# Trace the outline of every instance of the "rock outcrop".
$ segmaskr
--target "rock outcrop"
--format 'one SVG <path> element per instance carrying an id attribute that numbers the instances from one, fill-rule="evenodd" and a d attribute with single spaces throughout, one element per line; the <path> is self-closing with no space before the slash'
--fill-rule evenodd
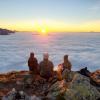
<path id="1" fill-rule="evenodd" d="M 28 71 L 12 72 L 5 74 L 0 74 L 0 100 L 17 100 L 12 98 L 21 98 L 21 100 L 99 100 L 100 98 L 100 93 L 97 88 L 92 84 L 91 83 L 91 79 L 94 80 L 94 77 L 92 76 L 96 76 L 93 74 L 96 74 L 98 76 L 97 71 L 91 74 L 91 78 L 85 76 L 73 71 L 69 72 L 66 69 L 62 74 L 62 80 L 58 80 L 57 77 L 55 77 L 52 79 L 48 81 L 47 81 L 43 78 L 38 75 L 33 75 Z M 99 83 L 100 79 L 98 78 L 98 81 L 94 81 L 96 82 L 100 85 Z M 100 73 L 99 74 L 100 76 Z"/>
<path id="2" fill-rule="evenodd" d="M 100 98 L 100 94 L 98 90 L 92 85 L 90 83 L 90 79 L 86 77 L 75 72 L 71 72 L 71 73 L 73 77 L 73 79 L 71 81 L 67 82 L 66 79 L 61 81 L 57 82 L 51 86 L 49 90 L 48 97 L 52 99 L 53 98 L 54 100 L 58 100 L 58 98 L 62 98 L 62 100 L 98 100 L 96 99 Z"/>
<path id="3" fill-rule="evenodd" d="M 96 85 L 100 86 L 100 70 L 98 70 L 96 71 L 90 74 L 92 75 L 90 76 L 92 80 L 93 81 L 94 81 Z"/>

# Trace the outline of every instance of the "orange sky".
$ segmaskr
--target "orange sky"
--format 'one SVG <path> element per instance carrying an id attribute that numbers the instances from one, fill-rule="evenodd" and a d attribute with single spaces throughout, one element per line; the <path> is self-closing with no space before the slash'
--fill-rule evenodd
<path id="1" fill-rule="evenodd" d="M 99 29 L 100 23 L 100 21 L 96 20 L 98 21 L 93 21 L 81 23 L 73 24 L 61 21 L 49 20 L 28 20 L 30 21 L 20 22 L 22 21 L 10 23 L 6 21 L 5 23 L 4 21 L 2 22 L 1 20 L 0 27 L 9 29 L 13 30 L 24 31 L 33 31 L 42 32 L 40 31 L 45 30 L 47 32 L 89 32 L 91 31 L 100 32 L 100 27 Z"/>
<path id="2" fill-rule="evenodd" d="M 100 0 L 0 0 L 0 26 L 1 28 L 5 28 L 13 30 L 22 31 L 35 31 L 42 32 L 43 30 L 46 32 L 89 32 L 91 31 L 100 32 L 100 27 L 99 29 L 100 23 Z"/>

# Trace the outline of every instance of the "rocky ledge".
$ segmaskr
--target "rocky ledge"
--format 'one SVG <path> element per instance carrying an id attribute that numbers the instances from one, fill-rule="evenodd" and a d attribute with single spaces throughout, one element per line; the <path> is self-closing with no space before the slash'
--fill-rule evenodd
<path id="1" fill-rule="evenodd" d="M 57 72 L 55 72 L 55 77 L 47 81 L 43 78 L 38 75 L 34 75 L 32 74 L 28 71 L 12 72 L 4 74 L 0 74 L 0 100 L 100 100 L 100 70 L 98 70 L 92 73 L 90 73 L 89 77 L 83 75 L 78 72 L 74 72 L 74 71 L 69 72 L 65 70 L 62 74 L 62 78 L 60 81 L 57 77 Z M 20 98 L 22 99 L 19 99 Z"/>

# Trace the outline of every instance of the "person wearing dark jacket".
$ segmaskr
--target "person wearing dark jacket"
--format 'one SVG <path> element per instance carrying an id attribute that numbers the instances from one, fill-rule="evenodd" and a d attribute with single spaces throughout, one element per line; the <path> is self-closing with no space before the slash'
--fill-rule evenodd
<path id="1" fill-rule="evenodd" d="M 34 57 L 34 53 L 32 53 L 34 52 L 30 53 L 30 58 L 29 56 L 28 63 L 29 71 L 30 71 L 35 74 L 38 74 L 39 73 L 38 68 L 38 62 L 36 58 Z"/>
<path id="2" fill-rule="evenodd" d="M 53 70 L 54 66 L 53 64 L 49 59 L 49 54 L 48 53 L 44 53 L 43 57 L 43 61 L 40 62 L 39 66 L 40 72 L 40 76 L 48 80 L 53 77 L 53 72 L 54 74 Z"/>

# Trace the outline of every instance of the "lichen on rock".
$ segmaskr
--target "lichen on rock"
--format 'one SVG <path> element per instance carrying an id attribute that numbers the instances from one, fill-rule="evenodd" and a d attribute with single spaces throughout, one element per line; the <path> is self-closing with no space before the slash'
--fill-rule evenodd
<path id="1" fill-rule="evenodd" d="M 66 69 L 62 74 L 62 80 L 57 79 L 57 77 L 54 77 L 52 80 L 48 81 L 47 81 L 43 78 L 38 75 L 29 74 L 31 73 L 28 71 L 13 72 L 5 74 L 0 74 L 0 100 L 14 100 L 11 98 L 14 98 L 16 94 L 16 92 L 21 93 L 22 97 L 26 97 L 27 99 L 28 100 L 99 100 L 100 96 L 100 93 L 95 85 L 91 84 L 91 78 L 85 76 L 73 71 L 69 71 L 69 73 Z M 93 76 L 94 72 L 92 75 Z M 26 99 L 21 99 L 24 100 Z M 15 91 L 14 89 L 15 87 Z M 21 91 L 23 92 L 20 92 Z"/>

